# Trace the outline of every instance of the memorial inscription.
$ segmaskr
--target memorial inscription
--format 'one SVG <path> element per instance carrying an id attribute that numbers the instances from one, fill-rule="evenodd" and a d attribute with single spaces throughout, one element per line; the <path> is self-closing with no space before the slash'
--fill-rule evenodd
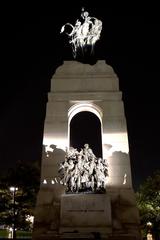
<path id="1" fill-rule="evenodd" d="M 67 232 L 67 228 L 71 228 L 72 227 L 74 231 L 75 230 L 80 228 L 95 227 L 106 227 L 111 226 L 111 209 L 109 196 L 105 194 L 64 194 L 61 199 L 61 227 L 65 228 Z"/>

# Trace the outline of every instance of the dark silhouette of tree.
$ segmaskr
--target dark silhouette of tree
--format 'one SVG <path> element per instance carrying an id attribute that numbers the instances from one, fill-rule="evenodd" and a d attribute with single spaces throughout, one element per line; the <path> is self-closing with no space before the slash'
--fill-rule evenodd
<path id="1" fill-rule="evenodd" d="M 9 169 L 6 175 L 0 177 L 0 225 L 3 224 L 7 226 L 12 226 L 13 222 L 13 218 L 14 216 L 14 220 L 16 229 L 20 229 L 27 230 L 31 227 L 30 223 L 26 219 L 27 215 L 34 216 L 34 208 L 35 206 L 37 193 L 39 188 L 40 174 L 40 169 L 37 163 L 32 164 L 30 163 L 19 162 L 14 169 Z M 19 189 L 15 193 L 15 201 L 13 204 L 13 192 L 9 191 L 11 186 L 17 187 Z M 13 207 L 15 212 L 15 217 L 13 214 Z"/>
<path id="2" fill-rule="evenodd" d="M 149 221 L 152 225 L 150 227 L 150 231 L 151 231 L 153 235 L 155 240 L 156 240 L 160 239 L 160 170 L 157 170 L 153 175 L 148 177 L 144 183 L 140 186 L 138 192 L 136 193 L 137 203 L 140 212 L 141 224 L 142 230 L 145 237 L 149 229 L 148 228 L 147 224 Z"/>

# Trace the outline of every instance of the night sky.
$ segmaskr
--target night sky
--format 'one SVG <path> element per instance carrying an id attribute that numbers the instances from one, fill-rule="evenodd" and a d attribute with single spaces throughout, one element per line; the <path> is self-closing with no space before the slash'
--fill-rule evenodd
<path id="1" fill-rule="evenodd" d="M 104 2 L 98 1 L 89 5 L 87 1 L 78 1 L 66 3 L 62 3 L 56 3 L 39 5 L 28 4 L 8 6 L 4 7 L 1 32 L 1 64 L 2 68 L 1 75 L 0 102 L 1 106 L 0 111 L 0 158 L 1 164 L 0 171 L 3 172 L 9 168 L 15 166 L 19 160 L 30 162 L 39 160 L 41 157 L 41 149 L 43 134 L 43 130 L 47 99 L 47 93 L 50 89 L 50 80 L 57 67 L 63 63 L 63 60 L 71 60 L 73 59 L 70 47 L 66 38 L 59 33 L 62 25 L 68 22 L 74 24 L 76 20 L 80 15 L 82 6 L 89 12 L 90 16 L 94 16 L 103 21 L 103 28 L 101 38 L 97 43 L 95 49 L 95 59 L 103 59 L 112 66 L 119 78 L 120 85 L 120 89 L 123 93 L 123 97 L 127 122 L 133 181 L 135 189 L 147 176 L 152 174 L 155 170 L 160 168 L 159 143 L 160 123 L 159 76 L 160 72 L 158 47 L 160 42 L 158 38 L 159 30 L 157 6 L 152 3 L 146 3 L 142 6 L 131 2 L 126 5 L 115 5 L 105 1 Z"/>

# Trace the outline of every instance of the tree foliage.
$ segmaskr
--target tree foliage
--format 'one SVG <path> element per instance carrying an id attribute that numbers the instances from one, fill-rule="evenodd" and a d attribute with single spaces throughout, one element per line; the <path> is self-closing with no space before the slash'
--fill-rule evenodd
<path id="1" fill-rule="evenodd" d="M 0 225 L 2 225 L 11 226 L 13 222 L 13 218 L 14 218 L 15 226 L 17 229 L 21 229 L 25 230 L 30 228 L 30 223 L 26 220 L 26 216 L 29 215 L 34 215 L 34 209 L 36 201 L 36 196 L 39 188 L 40 170 L 39 166 L 35 164 L 29 164 L 21 162 L 19 162 L 16 167 L 15 169 L 9 169 L 6 175 L 5 176 L 1 176 L 0 181 Z M 15 202 L 13 202 L 13 192 L 9 191 L 11 186 L 17 187 L 18 189 L 15 193 Z M 13 214 L 15 209 L 15 215 Z"/>
<path id="2" fill-rule="evenodd" d="M 140 186 L 138 191 L 136 194 L 137 199 L 137 203 L 140 213 L 141 223 L 145 236 L 148 230 L 147 223 L 149 222 L 153 223 L 152 224 L 151 230 L 156 239 L 159 239 L 160 235 L 160 169 L 153 174 L 153 175 L 148 177 L 144 183 Z"/>

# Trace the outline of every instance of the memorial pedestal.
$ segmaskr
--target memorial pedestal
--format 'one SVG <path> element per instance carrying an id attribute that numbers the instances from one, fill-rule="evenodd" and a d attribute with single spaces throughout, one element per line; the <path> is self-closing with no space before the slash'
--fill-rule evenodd
<path id="1" fill-rule="evenodd" d="M 61 201 L 61 205 L 60 228 L 60 234 L 65 237 L 67 235 L 68 237 L 73 235 L 77 235 L 78 237 L 82 237 L 82 235 L 86 237 L 93 236 L 93 237 L 98 236 L 106 236 L 111 233 L 112 229 L 111 224 L 111 210 L 110 201 L 109 197 L 105 194 L 97 194 L 84 193 L 80 194 L 66 194 L 62 195 Z"/>
<path id="2" fill-rule="evenodd" d="M 132 180 L 129 153 L 128 138 L 126 121 L 124 107 L 122 97 L 122 93 L 119 89 L 119 80 L 112 67 L 106 64 L 105 60 L 99 60 L 96 64 L 92 65 L 73 61 L 64 61 L 63 65 L 59 67 L 51 80 L 51 90 L 48 95 L 48 99 L 45 123 L 43 144 L 49 146 L 54 151 L 49 151 L 46 157 L 46 151 L 42 155 L 41 178 L 41 183 L 36 205 L 33 235 L 33 240 L 78 239 L 137 240 L 141 240 L 139 228 L 140 223 L 138 210 L 136 204 L 135 195 L 132 186 Z M 102 141 L 102 145 L 103 159 L 107 159 L 108 165 L 108 176 L 106 190 L 106 194 L 78 194 L 65 194 L 61 184 L 59 184 L 54 180 L 57 178 L 59 165 L 65 158 L 65 152 L 66 146 L 69 146 L 72 119 L 83 111 L 95 114 L 95 118 L 98 117 L 101 128 L 100 134 Z M 94 130 L 94 126 L 90 126 L 90 131 Z M 78 128 L 83 126 L 80 121 Z"/>

